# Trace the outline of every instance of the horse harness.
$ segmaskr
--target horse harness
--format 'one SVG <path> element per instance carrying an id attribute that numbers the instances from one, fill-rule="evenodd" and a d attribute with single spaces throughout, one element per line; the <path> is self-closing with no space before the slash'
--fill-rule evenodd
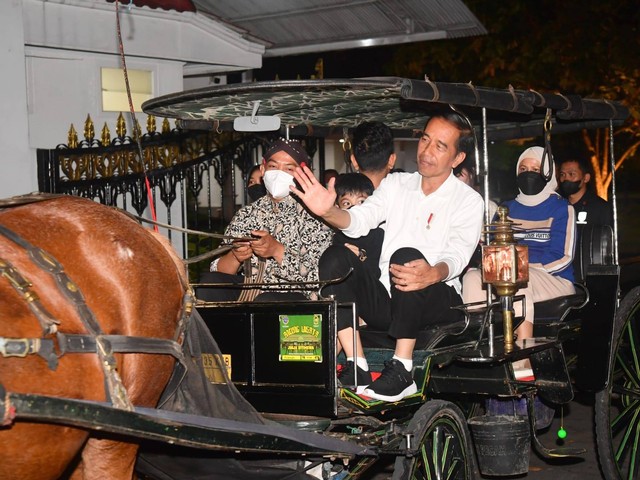
<path id="1" fill-rule="evenodd" d="M 193 298 L 189 289 L 185 295 L 180 319 L 174 339 L 153 338 L 119 335 L 104 335 L 93 313 L 86 303 L 81 291 L 65 272 L 62 265 L 49 253 L 33 245 L 17 234 L 4 226 L 0 225 L 0 234 L 24 249 L 34 264 L 52 276 L 58 288 L 74 307 L 88 334 L 65 334 L 58 331 L 59 321 L 55 319 L 42 304 L 38 296 L 32 289 L 32 284 L 7 260 L 0 258 L 0 275 L 5 278 L 25 301 L 40 324 L 43 334 L 42 338 L 16 338 L 0 337 L 0 354 L 4 357 L 25 357 L 32 354 L 37 354 L 46 360 L 50 369 L 56 370 L 59 357 L 67 353 L 96 353 L 99 357 L 105 380 L 105 388 L 108 400 L 117 408 L 132 411 L 134 407 L 130 401 L 117 369 L 114 353 L 136 353 L 167 354 L 184 363 L 180 342 L 193 306 Z"/>

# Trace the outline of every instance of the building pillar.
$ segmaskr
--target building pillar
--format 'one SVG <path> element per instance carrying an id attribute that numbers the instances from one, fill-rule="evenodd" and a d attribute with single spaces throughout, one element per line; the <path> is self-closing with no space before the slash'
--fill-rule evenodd
<path id="1" fill-rule="evenodd" d="M 3 40 L 0 44 L 0 63 L 3 67 L 0 77 L 0 95 L 2 99 L 2 106 L 0 110 L 0 172 L 0 199 L 37 190 L 36 158 L 34 150 L 30 148 L 28 137 L 28 116 L 23 19 L 22 0 L 2 0 L 0 4 L 0 29 L 3 33 Z"/>

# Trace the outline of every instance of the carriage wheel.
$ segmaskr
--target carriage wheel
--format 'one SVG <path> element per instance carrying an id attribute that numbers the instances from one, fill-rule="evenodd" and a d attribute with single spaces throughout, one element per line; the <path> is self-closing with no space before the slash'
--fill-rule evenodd
<path id="1" fill-rule="evenodd" d="M 603 474 L 607 480 L 629 480 L 637 478 L 640 473 L 640 287 L 636 287 L 625 296 L 618 309 L 615 320 L 609 384 L 607 388 L 596 394 L 595 418 L 598 455 Z"/>
<path id="2" fill-rule="evenodd" d="M 419 453 L 413 457 L 397 457 L 392 480 L 433 479 L 451 480 L 460 479 L 472 479 L 477 477 L 477 469 L 474 455 L 472 451 L 470 435 L 463 415 L 459 408 L 450 402 L 439 400 L 432 400 L 423 405 L 416 413 L 409 423 L 409 431 L 413 433 L 412 442 L 419 442 Z"/>

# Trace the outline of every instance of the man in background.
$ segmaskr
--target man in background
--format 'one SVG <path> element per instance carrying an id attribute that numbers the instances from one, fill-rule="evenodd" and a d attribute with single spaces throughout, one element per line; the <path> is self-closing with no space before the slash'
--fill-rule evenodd
<path id="1" fill-rule="evenodd" d="M 589 187 L 589 183 L 591 176 L 587 163 L 583 160 L 568 159 L 561 162 L 558 176 L 559 186 L 559 193 L 568 200 L 575 210 L 578 228 L 578 232 L 586 225 L 612 225 L 612 211 L 609 203 L 594 193 Z"/>
<path id="2" fill-rule="evenodd" d="M 568 159 L 560 162 L 558 176 L 558 192 L 569 201 L 574 208 L 577 228 L 576 233 L 576 252 L 573 263 L 576 282 L 584 281 L 582 267 L 582 238 L 585 228 L 601 226 L 613 226 L 613 216 L 610 204 L 595 193 L 588 185 L 591 178 L 590 167 L 587 162 L 582 159 Z"/>

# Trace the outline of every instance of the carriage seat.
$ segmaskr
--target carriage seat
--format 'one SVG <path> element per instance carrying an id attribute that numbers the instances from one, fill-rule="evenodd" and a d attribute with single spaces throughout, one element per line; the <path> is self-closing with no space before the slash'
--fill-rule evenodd
<path id="1" fill-rule="evenodd" d="M 586 298 L 587 292 L 586 281 L 590 265 L 613 265 L 613 234 L 611 226 L 605 225 L 586 225 L 582 230 L 576 246 L 573 265 L 576 287 L 576 294 L 535 303 L 535 311 L 534 324 L 542 324 L 554 322 L 565 317 L 570 308 L 576 308 L 583 304 Z"/>
<path id="2" fill-rule="evenodd" d="M 574 273 L 577 283 L 585 283 L 588 270 L 590 265 L 613 265 L 613 231 L 611 226 L 607 225 L 585 225 L 579 234 L 579 239 L 574 258 Z"/>
<path id="3" fill-rule="evenodd" d="M 613 265 L 613 235 L 611 226 L 590 226 L 585 226 L 577 243 L 574 264 L 574 270 L 576 278 L 576 290 L 575 294 L 535 303 L 535 310 L 534 325 L 546 325 L 563 320 L 572 309 L 578 308 L 587 300 L 588 291 L 586 287 L 586 279 L 590 265 Z M 435 325 L 418 333 L 415 350 L 425 350 L 437 345 L 441 346 L 450 337 L 461 330 L 465 322 L 460 322 L 455 324 Z M 386 332 L 376 331 L 365 327 L 360 330 L 362 340 L 364 347 L 383 348 L 395 348 L 395 340 L 388 336 Z M 480 324 L 482 319 L 482 314 L 471 314 L 471 324 Z M 472 325 L 468 333 L 476 330 Z M 454 338 L 450 341 L 456 341 L 463 340 Z"/>
<path id="4" fill-rule="evenodd" d="M 540 302 L 534 303 L 534 325 L 545 324 L 555 322 L 562 318 L 572 309 L 578 308 L 583 305 L 587 297 L 587 292 L 585 286 L 579 283 L 575 285 L 576 287 L 576 293 L 572 295 L 564 296 Z"/>

